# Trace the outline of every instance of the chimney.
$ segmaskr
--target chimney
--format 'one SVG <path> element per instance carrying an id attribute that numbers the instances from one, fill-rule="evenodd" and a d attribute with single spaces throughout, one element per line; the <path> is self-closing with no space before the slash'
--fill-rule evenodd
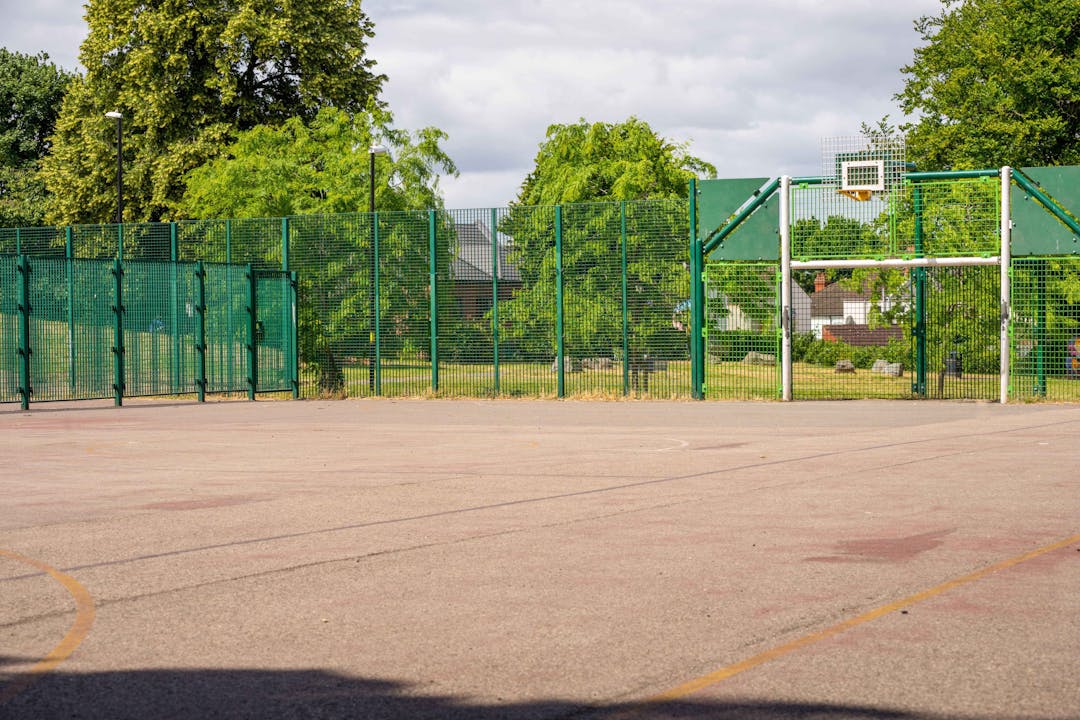
<path id="1" fill-rule="evenodd" d="M 815 293 L 823 291 L 825 289 L 827 281 L 826 276 L 824 272 L 818 272 L 815 278 L 815 283 L 814 287 Z"/>

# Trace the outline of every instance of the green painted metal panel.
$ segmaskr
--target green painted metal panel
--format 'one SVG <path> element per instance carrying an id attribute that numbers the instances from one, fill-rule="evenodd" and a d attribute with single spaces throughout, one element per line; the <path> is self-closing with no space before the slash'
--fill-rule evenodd
<path id="1" fill-rule="evenodd" d="M 730 235 L 708 254 L 709 260 L 779 260 L 779 196 L 775 194 L 766 201 Z M 770 178 L 744 178 L 740 179 L 704 180 L 697 182 L 698 236 L 704 244 L 712 234 L 721 227 L 751 198 L 768 182 Z"/>
<path id="2" fill-rule="evenodd" d="M 1080 238 L 1054 216 L 1035 198 L 1021 188 L 1015 188 L 1012 194 L 1012 255 L 1020 256 L 1080 255 Z M 1038 184 L 1044 192 L 1075 217 L 1080 211 L 1080 167 L 1074 166 L 1023 168 L 1022 172 Z"/>

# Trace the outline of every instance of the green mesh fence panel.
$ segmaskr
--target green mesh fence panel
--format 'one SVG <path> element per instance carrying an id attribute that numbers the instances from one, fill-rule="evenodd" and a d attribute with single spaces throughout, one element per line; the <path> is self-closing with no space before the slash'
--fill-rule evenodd
<path id="1" fill-rule="evenodd" d="M 370 215 L 351 214 L 291 218 L 289 222 L 290 244 L 290 269 L 298 273 L 300 280 L 300 353 L 305 394 L 364 396 L 373 395 L 374 350 L 372 316 L 372 219 Z"/>
<path id="2" fill-rule="evenodd" d="M 207 392 L 243 392 L 247 390 L 247 354 L 246 347 L 248 331 L 246 311 L 249 291 L 245 268 L 240 266 L 219 264 L 206 264 L 204 268 L 206 275 L 205 285 L 206 321 L 205 319 Z"/>
<path id="3" fill-rule="evenodd" d="M 31 350 L 29 368 L 32 402 L 113 397 L 116 367 L 116 283 L 113 261 L 26 256 L 29 273 L 28 345 Z M 198 286 L 195 263 L 126 261 L 122 273 L 125 396 L 171 395 L 196 392 L 198 364 Z M 248 285 L 244 267 L 208 265 L 205 285 L 208 392 L 247 391 Z M 261 307 L 257 316 L 260 393 L 292 389 L 295 304 L 289 274 L 271 270 L 260 277 L 257 290 Z M 21 280 L 15 256 L 0 256 L 0 402 L 20 402 L 19 299 Z"/>
<path id="4" fill-rule="evenodd" d="M 292 361 L 293 296 L 288 274 L 282 272 L 260 271 L 256 276 L 256 305 L 257 309 L 256 336 L 258 379 L 257 392 L 287 391 L 291 389 Z"/>
<path id="5" fill-rule="evenodd" d="M 636 395 L 660 398 L 684 398 L 692 395 L 690 356 L 690 322 L 689 303 L 690 293 L 688 207 L 681 199 L 625 203 L 626 240 L 627 331 L 629 390 Z"/>
<path id="6" fill-rule="evenodd" d="M 0 231 L 0 253 L 21 254 L 40 256 L 64 256 L 66 252 L 66 236 L 64 228 L 54 227 L 29 227 Z"/>
<path id="7" fill-rule="evenodd" d="M 1000 205 L 1000 179 L 990 177 L 946 182 L 905 183 L 896 187 L 886 196 L 875 196 L 863 202 L 839 193 L 832 185 L 798 186 L 792 189 L 792 250 L 794 259 L 877 258 L 884 257 L 993 255 L 999 253 Z"/>
<path id="8" fill-rule="evenodd" d="M 258 270 L 282 270 L 282 220 L 278 218 L 255 218 L 229 220 L 229 253 L 227 257 L 220 257 L 220 247 L 214 247 L 213 252 L 216 261 L 238 264 L 251 264 Z M 201 256 L 197 259 L 208 259 Z"/>
<path id="9" fill-rule="evenodd" d="M 498 228 L 507 245 L 507 264 L 517 279 L 510 282 L 509 299 L 499 301 L 500 385 L 502 394 L 512 396 L 554 397 L 557 393 L 556 276 L 556 212 L 554 207 L 517 207 L 504 211 L 498 219 Z"/>
<path id="10" fill-rule="evenodd" d="M 562 208 L 563 241 L 564 361 L 565 395 L 623 394 L 622 359 L 623 355 L 622 256 L 623 235 L 621 205 L 612 203 L 567 205 Z M 648 392 L 651 373 L 648 337 L 634 337 L 631 355 L 639 392 Z M 648 322 L 643 316 L 652 291 L 638 282 L 634 284 L 633 320 Z"/>
<path id="11" fill-rule="evenodd" d="M 19 389 L 19 380 L 18 291 L 17 257 L 9 255 L 0 255 L 0 402 L 16 402 L 20 400 Z"/>
<path id="12" fill-rule="evenodd" d="M 123 279 L 126 380 L 125 395 L 146 396 L 195 392 L 195 347 L 197 343 L 195 310 L 194 266 L 163 262 L 125 262 Z"/>
<path id="13" fill-rule="evenodd" d="M 79 225 L 71 227 L 73 257 L 84 259 L 114 259 L 118 257 L 123 228 L 114 224 L 110 225 Z"/>
<path id="14" fill-rule="evenodd" d="M 231 262 L 231 232 L 232 220 L 196 220 L 177 222 L 178 261 L 194 261 L 201 260 L 205 262 L 226 263 Z"/>
<path id="15" fill-rule="evenodd" d="M 172 258 L 171 226 L 166 223 L 140 223 L 138 224 L 127 224 L 123 226 L 124 259 L 169 262 Z"/>
<path id="16" fill-rule="evenodd" d="M 778 399 L 780 395 L 780 345 L 778 300 L 779 296 L 779 265 L 775 263 L 709 263 L 705 272 L 706 322 L 706 349 L 705 392 L 708 399 Z"/>
<path id="17" fill-rule="evenodd" d="M 494 294 L 498 276 L 495 264 L 499 258 L 497 230 L 492 226 L 491 212 L 487 210 L 457 210 L 439 213 L 437 225 L 438 255 L 437 296 L 439 300 L 438 326 L 439 391 L 441 395 L 483 397 L 496 395 L 493 325 Z M 503 284 L 510 286 L 507 278 Z"/>
<path id="18" fill-rule="evenodd" d="M 795 399 L 836 399 L 924 397 L 950 399 L 994 399 L 998 396 L 999 340 L 999 270 L 992 266 L 943 268 L 851 270 L 817 274 L 814 285 L 792 291 L 794 296 L 809 296 L 810 333 L 796 333 L 793 342 L 793 391 Z M 921 316 L 925 330 L 922 342 L 914 331 Z M 924 284 L 921 301 L 917 287 L 920 282 Z M 799 300 L 792 300 L 799 318 Z"/>
<path id="19" fill-rule="evenodd" d="M 424 395 L 432 390 L 431 354 L 430 248 L 429 214 L 425 212 L 379 213 L 379 352 L 380 356 L 379 381 L 381 393 L 390 396 Z M 444 251 L 437 255 L 445 264 L 449 255 Z M 447 270 L 436 271 L 445 277 Z"/>
<path id="20" fill-rule="evenodd" d="M 1012 267 L 1011 373 L 1010 392 L 1014 398 L 1022 400 L 1080 401 L 1080 259 L 1070 257 L 1014 259 Z"/>

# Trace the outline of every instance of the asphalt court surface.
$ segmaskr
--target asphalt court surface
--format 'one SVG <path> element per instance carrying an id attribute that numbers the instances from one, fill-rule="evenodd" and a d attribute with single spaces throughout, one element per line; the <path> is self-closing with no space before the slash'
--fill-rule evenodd
<path id="1" fill-rule="evenodd" d="M 0 407 L 0 718 L 595 718 L 931 719 L 1080 718 L 1080 475 L 1080 406 L 918 402 L 750 403 L 367 400 L 339 401 L 43 405 L 29 413 Z"/>

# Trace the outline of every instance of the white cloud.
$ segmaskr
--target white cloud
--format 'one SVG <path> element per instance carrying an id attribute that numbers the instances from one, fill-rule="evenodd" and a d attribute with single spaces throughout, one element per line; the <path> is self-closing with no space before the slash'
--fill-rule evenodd
<path id="1" fill-rule="evenodd" d="M 365 0 L 364 9 L 375 22 L 376 36 L 368 49 L 389 79 L 385 95 L 400 127 L 437 126 L 449 133 L 447 148 L 461 170 L 461 177 L 442 181 L 449 207 L 503 205 L 515 196 L 549 124 L 585 119 L 615 122 L 636 114 L 673 142 L 692 141 L 690 152 L 716 165 L 722 177 L 818 173 L 821 137 L 855 134 L 861 122 L 874 122 L 886 114 L 901 119 L 892 97 L 902 86 L 900 67 L 910 62 L 919 39 L 912 27 L 916 17 L 941 10 L 940 0 L 910 0 L 894 3 L 871 0 L 671 0 L 595 0 L 573 3 L 557 0 Z M 1 0 L 0 45 L 26 52 L 46 49 L 57 63 L 72 69 L 85 31 L 80 0 Z"/>

